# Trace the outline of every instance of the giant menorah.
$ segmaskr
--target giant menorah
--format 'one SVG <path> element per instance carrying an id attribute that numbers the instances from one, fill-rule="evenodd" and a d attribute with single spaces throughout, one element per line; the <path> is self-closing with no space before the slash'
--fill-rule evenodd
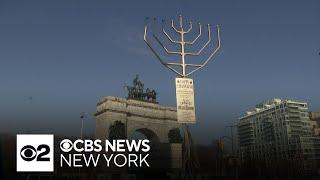
<path id="1" fill-rule="evenodd" d="M 180 55 L 181 57 L 181 62 L 175 63 L 177 62 L 166 62 L 155 50 L 147 39 L 148 21 L 150 19 L 146 19 L 146 22 L 144 30 L 144 41 L 155 55 L 161 64 L 165 66 L 181 77 L 186 77 L 206 66 L 209 61 L 210 61 L 220 48 L 220 30 L 217 24 L 217 39 L 216 46 L 210 54 L 208 58 L 200 63 L 186 63 L 186 56 L 199 56 L 203 51 L 210 43 L 212 38 L 211 37 L 211 28 L 209 24 L 207 25 L 208 39 L 201 49 L 196 52 L 185 52 L 185 45 L 194 45 L 198 39 L 202 36 L 202 27 L 200 23 L 198 24 L 199 30 L 198 35 L 191 41 L 185 41 L 185 35 L 192 31 L 193 25 L 191 21 L 189 23 L 189 28 L 185 31 L 183 23 L 183 19 L 181 15 L 179 17 L 179 28 L 176 27 L 173 20 L 171 20 L 171 28 L 181 37 L 178 41 L 173 39 L 164 28 L 165 24 L 165 20 L 162 20 L 162 32 L 167 39 L 172 43 L 180 45 L 180 52 L 175 51 L 171 51 L 161 42 L 160 38 L 156 35 L 154 31 L 152 32 L 152 36 L 155 40 L 164 50 L 167 54 Z M 187 67 L 193 67 L 194 69 L 187 73 Z M 176 67 L 181 67 L 181 69 L 177 71 Z M 156 20 L 155 18 L 153 23 L 154 25 Z"/>
<path id="2" fill-rule="evenodd" d="M 146 19 L 146 22 L 144 30 L 144 41 L 155 55 L 161 64 L 173 71 L 174 73 L 178 74 L 180 78 L 176 78 L 176 82 L 177 104 L 177 118 L 179 122 L 182 117 L 195 120 L 195 115 L 193 93 L 193 81 L 187 77 L 193 73 L 199 70 L 207 65 L 207 64 L 219 50 L 221 45 L 220 40 L 220 30 L 218 25 L 217 28 L 217 35 L 216 46 L 206 59 L 204 61 L 197 63 L 190 63 L 186 61 L 186 56 L 199 56 L 203 51 L 211 42 L 211 28 L 209 24 L 207 26 L 208 38 L 205 44 L 196 52 L 186 52 L 185 45 L 194 45 L 202 35 L 202 28 L 200 23 L 198 24 L 199 28 L 198 35 L 191 41 L 185 41 L 185 35 L 191 32 L 193 27 L 192 23 L 190 20 L 188 29 L 185 31 L 183 23 L 183 19 L 181 15 L 179 17 L 179 28 L 176 27 L 173 20 L 171 20 L 171 27 L 175 33 L 179 34 L 179 40 L 174 40 L 164 28 L 165 24 L 164 19 L 162 22 L 162 26 L 161 30 L 164 35 L 171 43 L 180 45 L 180 51 L 170 51 L 163 43 L 153 29 L 151 34 L 154 39 L 163 49 L 168 55 L 178 55 L 182 58 L 180 62 L 168 62 L 163 59 L 152 46 L 152 45 L 147 38 L 147 34 L 149 19 Z M 186 175 L 185 178 L 187 179 L 188 175 L 194 176 L 194 170 L 199 166 L 196 153 L 194 151 L 193 146 L 193 142 L 190 131 L 186 120 L 187 123 L 184 123 L 184 163 L 184 167 Z M 186 97 L 186 95 L 188 90 L 183 90 L 185 87 L 177 85 L 179 82 L 183 82 L 186 81 L 192 84 L 192 87 L 189 87 L 189 94 L 191 91 L 190 97 Z M 191 102 L 192 112 L 191 114 L 187 112 L 189 107 L 187 108 L 178 105 L 180 102 L 182 105 L 189 104 L 184 102 Z M 156 23 L 156 19 L 154 19 L 151 26 L 154 27 Z M 178 95 L 178 86 L 180 90 L 185 91 Z M 186 67 L 192 67 L 191 72 L 187 72 L 188 68 Z M 177 80 L 182 78 L 184 80 Z M 182 110 L 187 109 L 186 112 Z M 190 115 L 193 118 L 189 118 Z M 185 116 L 182 114 L 185 113 Z"/>

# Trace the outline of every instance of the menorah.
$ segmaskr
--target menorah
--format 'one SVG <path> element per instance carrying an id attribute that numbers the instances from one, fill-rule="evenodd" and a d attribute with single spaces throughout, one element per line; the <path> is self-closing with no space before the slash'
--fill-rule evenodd
<path id="1" fill-rule="evenodd" d="M 199 56 L 203 51 L 211 42 L 211 28 L 209 24 L 207 25 L 208 33 L 208 39 L 201 49 L 196 52 L 185 52 L 185 45 L 193 45 L 201 37 L 202 33 L 202 28 L 200 23 L 198 23 L 199 31 L 197 36 L 191 41 L 185 41 L 185 35 L 192 31 L 193 25 L 191 21 L 189 23 L 189 27 L 186 31 L 184 30 L 183 19 L 181 15 L 179 17 L 179 28 L 175 27 L 174 21 L 171 19 L 171 27 L 180 37 L 180 41 L 173 40 L 173 39 L 164 28 L 165 22 L 166 21 L 162 20 L 162 32 L 167 39 L 172 43 L 176 44 L 180 44 L 180 52 L 174 51 L 170 51 L 161 41 L 160 39 L 153 30 L 152 35 L 155 40 L 164 50 L 168 54 L 181 55 L 181 62 L 175 63 L 177 62 L 166 62 L 157 52 L 147 40 L 148 18 L 146 19 L 146 23 L 144 29 L 144 41 L 155 55 L 162 65 L 168 68 L 181 77 L 186 77 L 206 66 L 207 64 L 219 50 L 221 45 L 220 40 L 220 30 L 217 24 L 217 41 L 216 46 L 211 53 L 207 59 L 201 63 L 197 64 L 193 63 L 186 63 L 186 56 Z M 186 72 L 188 67 L 194 67 L 190 72 Z M 174 67 L 181 67 L 180 71 Z M 154 17 L 154 23 L 156 20 Z"/>
<path id="2" fill-rule="evenodd" d="M 176 27 L 173 20 L 171 20 L 171 28 L 180 36 L 180 40 L 177 41 L 173 39 L 165 29 L 165 22 L 166 21 L 162 20 L 162 26 L 161 30 L 164 35 L 171 43 L 176 44 L 180 44 L 180 51 L 171 51 L 161 42 L 160 38 L 156 35 L 154 29 L 152 32 L 152 36 L 155 40 L 163 49 L 168 55 L 177 55 L 181 56 L 181 62 L 167 62 L 160 56 L 147 39 L 148 19 L 146 19 L 144 30 L 144 40 L 145 42 L 160 62 L 160 63 L 174 72 L 180 76 L 180 78 L 176 78 L 176 85 L 178 87 L 179 82 L 182 82 L 177 79 L 184 79 L 183 82 L 186 81 L 193 84 L 192 80 L 187 77 L 197 71 L 206 66 L 208 63 L 218 51 L 221 45 L 220 38 L 220 30 L 217 24 L 217 39 L 216 46 L 210 54 L 208 58 L 201 62 L 204 63 L 186 63 L 186 56 L 199 56 L 203 51 L 211 42 L 211 28 L 209 24 L 207 26 L 208 35 L 208 39 L 204 45 L 196 52 L 186 52 L 185 45 L 194 45 L 202 35 L 202 28 L 200 23 L 198 24 L 199 30 L 198 35 L 191 41 L 185 41 L 185 35 L 191 32 L 193 27 L 192 23 L 190 20 L 188 29 L 185 31 L 183 23 L 183 19 L 181 15 L 179 17 L 179 28 Z M 193 175 L 193 170 L 198 167 L 198 163 L 197 156 L 193 149 L 193 142 L 189 128 L 187 124 L 188 123 L 184 123 L 184 163 L 184 168 L 186 173 Z M 177 118 L 179 122 L 182 113 L 184 113 L 183 108 L 179 109 L 178 103 L 181 99 L 183 104 L 189 104 L 187 102 L 192 102 L 192 108 L 193 114 L 191 114 L 195 121 L 194 113 L 193 86 L 189 89 L 193 89 L 189 93 L 191 92 L 190 97 L 186 96 L 187 89 L 186 91 L 182 92 L 182 97 L 178 96 L 178 91 L 177 94 Z M 192 67 L 189 73 L 187 67 Z M 157 21 L 154 17 L 153 25 Z M 181 67 L 181 69 L 177 71 L 176 67 Z M 185 113 L 186 115 L 190 115 L 190 113 Z M 191 119 L 188 116 L 183 116 Z M 188 108 L 184 108 L 188 110 Z"/>

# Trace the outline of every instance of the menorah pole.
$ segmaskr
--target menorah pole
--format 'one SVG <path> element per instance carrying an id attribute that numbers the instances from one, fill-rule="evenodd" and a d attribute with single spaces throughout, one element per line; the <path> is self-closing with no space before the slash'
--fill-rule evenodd
<path id="1" fill-rule="evenodd" d="M 188 177 L 192 179 L 194 179 L 196 178 L 195 173 L 197 168 L 199 168 L 199 164 L 198 159 L 196 151 L 195 153 L 194 145 L 190 130 L 188 124 L 183 124 L 184 132 L 184 143 L 183 145 L 184 149 L 183 164 L 185 176 L 185 179 L 188 179 Z"/>
<path id="2" fill-rule="evenodd" d="M 183 124 L 184 139 L 183 144 L 183 161 L 184 175 L 184 179 L 187 180 L 190 174 L 190 164 L 191 166 L 190 162 L 189 164 L 191 156 L 190 151 L 191 150 L 190 145 L 190 139 L 188 134 L 189 128 L 187 124 Z"/>
<path id="3" fill-rule="evenodd" d="M 184 39 L 184 35 L 182 31 L 181 33 L 181 53 L 182 67 L 182 73 L 183 77 L 186 77 L 186 67 L 185 58 L 185 54 Z"/>
<path id="4" fill-rule="evenodd" d="M 186 123 L 183 124 L 184 130 L 184 163 L 185 179 L 186 179 L 190 176 L 191 176 L 193 180 L 194 176 L 193 175 L 194 171 L 196 162 L 195 163 L 196 159 L 192 156 L 196 155 L 192 151 L 193 143 L 190 130 L 188 124 Z M 184 37 L 183 20 L 181 15 L 179 16 L 180 26 L 180 30 L 179 32 L 180 36 L 181 54 L 180 52 L 181 57 L 182 77 L 182 78 L 186 78 L 186 72 L 185 53 L 185 44 Z"/>
<path id="5" fill-rule="evenodd" d="M 186 77 L 186 67 L 185 58 L 185 54 L 184 39 L 184 35 L 182 31 L 181 36 L 181 52 L 182 66 L 182 73 L 183 77 Z"/>

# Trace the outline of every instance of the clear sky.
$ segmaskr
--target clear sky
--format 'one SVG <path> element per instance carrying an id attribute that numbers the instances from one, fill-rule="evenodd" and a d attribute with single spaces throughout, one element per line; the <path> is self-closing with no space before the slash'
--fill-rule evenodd
<path id="1" fill-rule="evenodd" d="M 135 74 L 139 74 L 146 87 L 157 89 L 160 104 L 175 106 L 174 74 L 160 65 L 143 41 L 143 29 L 145 17 L 156 17 L 160 19 L 177 19 L 179 14 L 192 21 L 221 26 L 222 48 L 213 61 L 204 69 L 193 75 L 196 87 L 197 124 L 191 127 L 197 142 L 208 142 L 225 132 L 224 126 L 236 121 L 247 110 L 263 100 L 275 97 L 308 101 L 311 111 L 320 110 L 319 80 L 320 74 L 320 0 L 303 0 L 270 0 L 266 1 L 252 0 L 233 1 L 229 0 L 210 0 L 204 1 L 178 0 L 154 1 L 150 0 L 122 1 L 48 0 L 31 1 L 0 0 L 0 132 L 14 132 L 37 131 L 78 134 L 80 130 L 79 115 L 82 111 L 93 114 L 97 100 L 105 96 L 126 97 L 125 84 L 130 84 Z M 94 132 L 94 118 L 90 116 L 86 119 L 85 128 L 87 133 Z M 187 59 L 193 62 L 201 59 Z"/>

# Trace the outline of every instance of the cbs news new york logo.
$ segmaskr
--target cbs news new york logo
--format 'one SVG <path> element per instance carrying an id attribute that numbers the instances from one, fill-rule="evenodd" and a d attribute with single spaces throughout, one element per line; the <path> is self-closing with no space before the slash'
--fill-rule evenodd
<path id="1" fill-rule="evenodd" d="M 44 135 L 24 134 L 17 134 L 17 148 L 16 152 L 17 162 L 17 172 L 54 172 L 54 135 Z"/>

